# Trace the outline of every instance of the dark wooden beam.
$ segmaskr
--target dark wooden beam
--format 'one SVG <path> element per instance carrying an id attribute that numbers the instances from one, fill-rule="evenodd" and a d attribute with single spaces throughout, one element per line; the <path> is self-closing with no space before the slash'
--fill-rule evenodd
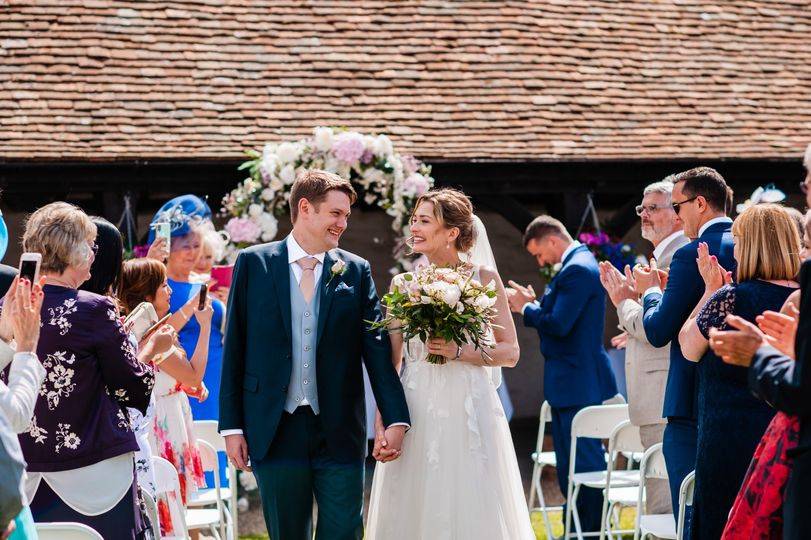
<path id="1" fill-rule="evenodd" d="M 528 210 L 514 197 L 506 195 L 492 195 L 485 197 L 478 197 L 473 200 L 477 206 L 484 206 L 498 213 L 523 234 L 527 226 L 536 217 Z"/>

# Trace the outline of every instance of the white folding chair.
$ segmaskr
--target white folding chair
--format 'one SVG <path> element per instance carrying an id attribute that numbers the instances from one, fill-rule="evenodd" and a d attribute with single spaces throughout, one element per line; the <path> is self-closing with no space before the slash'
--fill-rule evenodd
<path id="1" fill-rule="evenodd" d="M 153 531 L 153 538 L 157 539 L 161 539 L 160 530 L 159 518 L 158 514 L 157 503 L 153 495 L 148 491 L 142 488 L 141 490 L 142 496 L 150 522 L 152 533 Z"/>
<path id="2" fill-rule="evenodd" d="M 185 514 L 186 523 L 188 530 L 208 529 L 217 540 L 222 540 L 221 532 L 225 527 L 225 521 L 223 517 L 222 508 L 219 464 L 217 453 L 213 446 L 201 439 L 196 440 L 199 449 L 203 471 L 212 473 L 214 477 L 213 500 L 216 508 L 187 508 Z"/>
<path id="3" fill-rule="evenodd" d="M 680 485 L 679 504 L 679 517 L 677 527 L 677 540 L 682 540 L 684 537 L 685 514 L 687 506 L 693 507 L 695 480 L 695 471 L 693 471 L 687 475 Z"/>
<path id="4" fill-rule="evenodd" d="M 607 470 L 589 472 L 575 473 L 576 450 L 578 438 L 606 439 L 610 437 L 615 427 L 628 419 L 628 404 L 586 406 L 578 412 L 573 419 L 571 431 L 571 444 L 565 518 L 564 538 L 571 538 L 571 522 L 574 521 L 577 538 L 581 539 L 587 536 L 599 536 L 600 532 L 583 533 L 581 528 L 579 515 L 577 511 L 576 503 L 581 487 L 586 487 L 604 490 L 607 484 Z M 639 471 L 614 471 L 611 479 L 612 487 L 624 487 L 637 485 L 639 481 Z"/>
<path id="5" fill-rule="evenodd" d="M 80 523 L 68 522 L 51 522 L 47 523 L 35 523 L 37 535 L 40 540 L 104 540 L 100 534 L 89 526 Z"/>
<path id="6" fill-rule="evenodd" d="M 614 487 L 612 480 L 616 477 L 617 471 L 615 469 L 619 455 L 625 455 L 629 453 L 644 453 L 644 448 L 640 434 L 639 427 L 631 424 L 629 419 L 616 426 L 609 437 L 608 452 L 608 460 L 606 474 L 606 486 L 604 493 L 601 522 L 600 539 L 604 540 L 606 531 L 610 536 L 614 534 L 633 533 L 633 529 L 625 530 L 613 530 L 611 519 L 616 509 L 621 510 L 622 506 L 633 506 L 637 504 L 636 488 L 632 486 L 620 487 Z M 616 523 L 619 527 L 619 513 L 616 517 Z"/>
<path id="7" fill-rule="evenodd" d="M 680 516 L 680 523 L 677 528 L 673 514 L 643 514 L 643 501 L 644 493 L 647 488 L 647 480 L 652 479 L 668 480 L 668 476 L 661 442 L 652 446 L 644 453 L 641 464 L 641 480 L 638 493 L 636 522 L 634 539 L 646 538 L 650 535 L 665 540 L 675 540 L 683 537 L 683 518 L 686 506 L 688 487 L 690 493 L 689 502 L 692 506 L 692 485 L 694 473 L 690 473 L 682 483 L 679 500 Z"/>
<path id="8" fill-rule="evenodd" d="M 546 423 L 551 421 L 551 407 L 547 401 L 544 401 L 541 408 L 539 419 L 539 426 L 535 450 L 532 454 L 533 466 L 531 481 L 531 488 L 529 498 L 529 511 L 532 512 L 537 510 L 541 511 L 548 538 L 553 538 L 552 530 L 548 513 L 549 510 L 556 510 L 562 507 L 547 507 L 542 488 L 541 479 L 544 466 L 556 467 L 557 463 L 556 457 L 554 451 L 543 451 Z M 536 494 L 540 504 L 539 508 L 534 506 Z"/>
<path id="9" fill-rule="evenodd" d="M 225 519 L 225 526 L 221 533 L 223 537 L 231 540 L 238 539 L 237 478 L 237 470 L 229 460 L 227 468 L 228 487 L 221 486 L 220 497 L 224 503 L 222 508 Z M 195 420 L 194 425 L 195 436 L 213 446 L 218 453 L 226 453 L 225 441 L 218 431 L 218 423 L 214 420 Z M 188 507 L 210 506 L 215 503 L 216 494 L 213 489 L 202 489 L 197 492 L 188 503 Z"/>
<path id="10" fill-rule="evenodd" d="M 172 522 L 174 536 L 170 537 L 160 537 L 164 540 L 171 538 L 185 539 L 189 537 L 185 517 L 185 510 L 183 507 L 180 486 L 177 471 L 172 463 L 165 459 L 158 456 L 153 456 L 152 459 L 153 470 L 155 478 L 156 498 L 163 494 L 167 495 L 167 504 L 175 506 L 175 511 L 171 514 L 178 517 L 178 522 Z"/>

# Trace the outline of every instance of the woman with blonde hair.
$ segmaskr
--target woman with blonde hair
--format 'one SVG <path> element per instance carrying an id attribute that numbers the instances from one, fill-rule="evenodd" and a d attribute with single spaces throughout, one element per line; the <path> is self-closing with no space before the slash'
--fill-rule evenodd
<path id="1" fill-rule="evenodd" d="M 692 540 L 721 538 L 729 514 L 756 447 L 775 413 L 771 407 L 755 398 L 748 389 L 748 369 L 726 364 L 707 346 L 710 328 L 727 329 L 726 316 L 734 315 L 754 323 L 757 316 L 767 310 L 779 311 L 786 300 L 799 287 L 795 280 L 800 268 L 800 240 L 794 220 L 783 207 L 773 204 L 761 204 L 750 207 L 740 214 L 733 224 L 734 256 L 737 263 L 736 282 L 732 282 L 733 273 L 721 267 L 715 257 L 708 254 L 707 246 L 700 243 L 698 265 L 705 284 L 705 294 L 681 330 L 679 341 L 685 358 L 698 362 L 698 444 L 694 511 L 692 525 Z"/>

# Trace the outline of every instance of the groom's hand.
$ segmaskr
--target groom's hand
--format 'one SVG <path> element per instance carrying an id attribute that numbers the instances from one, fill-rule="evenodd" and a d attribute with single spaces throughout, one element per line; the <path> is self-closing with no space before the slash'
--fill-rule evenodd
<path id="1" fill-rule="evenodd" d="M 509 287 L 506 290 L 508 301 L 511 311 L 521 314 L 525 305 L 536 300 L 537 296 L 531 285 L 525 287 L 520 285 L 511 279 L 508 283 Z"/>
<path id="2" fill-rule="evenodd" d="M 244 435 L 239 434 L 225 435 L 226 453 L 229 459 L 237 469 L 250 472 L 252 470 L 248 465 L 248 446 Z"/>
<path id="3" fill-rule="evenodd" d="M 385 463 L 385 462 L 392 461 L 400 457 L 401 453 L 402 442 L 406 431 L 406 427 L 402 425 L 391 426 L 385 430 L 380 446 L 378 451 L 376 443 L 377 457 L 378 461 Z"/>

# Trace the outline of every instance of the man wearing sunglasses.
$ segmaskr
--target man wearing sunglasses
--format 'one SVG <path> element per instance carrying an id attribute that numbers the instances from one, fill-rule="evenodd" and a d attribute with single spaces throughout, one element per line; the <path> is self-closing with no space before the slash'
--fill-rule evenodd
<path id="1" fill-rule="evenodd" d="M 692 241 L 674 253 L 665 286 L 654 261 L 649 268 L 637 267 L 634 272 L 637 290 L 643 297 L 643 326 L 649 343 L 655 347 L 661 347 L 671 343 L 670 362 L 665 393 L 663 415 L 668 421 L 664 434 L 663 443 L 674 511 L 678 511 L 679 488 L 684 477 L 695 469 L 697 440 L 695 374 L 696 364 L 684 358 L 677 338 L 679 331 L 704 292 L 704 282 L 699 273 L 696 261 L 698 242 L 707 242 L 710 252 L 726 270 L 734 271 L 733 244 L 731 229 L 732 220 L 725 213 L 730 206 L 731 190 L 718 172 L 708 167 L 698 167 L 673 176 L 672 207 L 681 220 L 685 234 Z"/>

